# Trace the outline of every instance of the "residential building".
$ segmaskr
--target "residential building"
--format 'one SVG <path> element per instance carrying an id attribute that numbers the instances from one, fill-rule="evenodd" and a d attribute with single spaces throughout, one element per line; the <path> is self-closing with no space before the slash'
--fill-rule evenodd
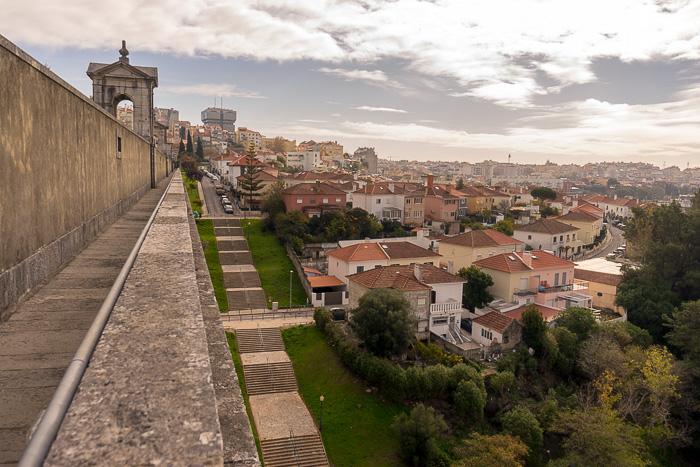
<path id="1" fill-rule="evenodd" d="M 265 168 L 267 166 L 256 158 L 252 158 L 246 154 L 235 158 L 232 160 L 226 163 L 227 168 L 226 173 L 222 172 L 222 176 L 228 181 L 230 182 L 233 188 L 238 188 L 239 184 L 239 178 L 240 176 L 248 165 Z"/>
<path id="2" fill-rule="evenodd" d="M 535 303 L 554 308 L 561 309 L 571 306 L 591 308 L 592 304 L 592 298 L 589 294 L 589 283 L 574 278 L 574 263 L 541 250 L 529 251 L 500 254 L 477 261 L 473 264 L 492 277 L 494 285 L 488 288 L 491 295 L 502 300 L 507 303 L 513 303 L 513 309 L 526 304 Z"/>
<path id="3" fill-rule="evenodd" d="M 245 127 L 239 127 L 236 131 L 236 143 L 243 144 L 246 150 L 251 142 L 252 142 L 255 148 L 262 148 L 262 136 L 259 132 L 251 130 Z"/>
<path id="4" fill-rule="evenodd" d="M 428 264 L 439 265 L 440 255 L 427 249 L 406 241 L 398 242 L 374 242 L 367 239 L 364 242 L 337 249 L 327 253 L 328 259 L 328 274 L 333 275 L 347 283 L 347 276 L 353 274 L 384 266 L 397 265 Z"/>
<path id="5" fill-rule="evenodd" d="M 626 315 L 626 310 L 622 307 L 616 305 L 615 300 L 617 292 L 617 288 L 622 281 L 621 264 L 601 258 L 594 258 L 577 263 L 574 272 L 575 279 L 589 282 L 590 295 L 593 297 L 593 306 L 598 309 L 614 312 L 622 316 Z"/>
<path id="6" fill-rule="evenodd" d="M 370 290 L 380 288 L 389 288 L 401 291 L 411 304 L 411 308 L 418 320 L 416 332 L 419 338 L 425 338 L 431 332 L 451 340 L 449 336 L 459 332 L 462 311 L 461 302 L 463 284 L 467 282 L 458 277 L 430 264 L 416 264 L 412 265 L 400 265 L 380 267 L 350 275 L 348 278 L 349 308 L 356 308 L 361 297 Z"/>
<path id="7" fill-rule="evenodd" d="M 309 141 L 304 141 L 298 144 L 298 151 L 304 152 L 309 151 L 320 151 L 320 145 L 312 140 Z"/>
<path id="8" fill-rule="evenodd" d="M 305 171 L 315 172 L 321 165 L 320 151 L 316 150 L 300 150 L 298 151 L 291 151 L 286 153 L 287 165 L 291 167 L 299 167 Z"/>
<path id="9" fill-rule="evenodd" d="M 602 229 L 602 219 L 594 214 L 590 214 L 582 210 L 577 211 L 571 211 L 567 214 L 553 219 L 575 227 L 579 229 L 578 235 L 578 239 L 582 241 L 584 245 L 588 245 L 593 244 L 596 239 L 600 234 Z"/>
<path id="10" fill-rule="evenodd" d="M 516 226 L 513 237 L 523 242 L 532 249 L 553 251 L 557 256 L 568 259 L 582 252 L 583 241 L 578 237 L 580 234 L 580 229 L 557 220 L 549 219 L 541 219 L 533 223 L 523 226 Z"/>
<path id="11" fill-rule="evenodd" d="M 352 197 L 353 207 L 359 207 L 370 213 L 375 215 L 379 220 L 395 220 L 404 223 L 404 212 L 403 208 L 404 204 L 405 190 L 397 186 L 392 181 L 387 183 L 367 184 L 364 187 L 352 192 Z"/>
<path id="12" fill-rule="evenodd" d="M 407 192 L 404 197 L 404 223 L 408 225 L 417 226 L 421 227 L 425 223 L 431 226 L 431 230 L 440 231 L 448 231 L 451 225 L 456 227 L 458 232 L 459 224 L 459 211 L 458 196 L 451 194 L 446 190 L 434 184 L 434 180 L 433 175 L 427 175 L 427 186 L 422 186 L 412 191 Z"/>
<path id="13" fill-rule="evenodd" d="M 376 153 L 374 148 L 369 148 L 363 147 L 357 149 L 354 153 L 353 158 L 359 159 L 367 164 L 367 169 L 368 173 L 373 174 L 377 174 L 378 161 L 378 157 Z"/>
<path id="14" fill-rule="evenodd" d="M 319 144 L 319 149 L 322 159 L 329 161 L 335 158 L 343 158 L 343 146 L 337 143 L 337 141 L 327 141 Z"/>
<path id="15" fill-rule="evenodd" d="M 522 313 L 531 307 L 535 307 L 541 313 L 543 318 L 545 322 L 550 323 L 554 321 L 556 317 L 561 311 L 561 309 L 553 308 L 543 305 L 535 303 L 529 303 L 521 306 L 515 309 L 503 313 L 507 316 L 521 321 Z"/>
<path id="16" fill-rule="evenodd" d="M 522 340 L 522 334 L 523 326 L 514 318 L 495 311 L 490 312 L 472 319 L 472 331 L 471 336 L 473 341 L 479 344 L 486 346 L 500 345 L 502 351 L 510 350 L 519 345 Z"/>
<path id="17" fill-rule="evenodd" d="M 643 207 L 647 203 L 640 203 L 637 199 L 621 198 L 611 198 L 601 195 L 583 197 L 582 199 L 604 210 L 606 216 L 611 216 L 626 219 L 632 218 L 633 214 L 632 209 L 638 207 Z"/>
<path id="18" fill-rule="evenodd" d="M 304 183 L 295 185 L 284 189 L 281 194 L 284 201 L 287 213 L 294 210 L 301 211 L 309 217 L 319 217 L 325 212 L 344 210 L 346 205 L 346 193 L 343 191 L 327 183 L 319 182 L 313 183 Z"/>
<path id="19" fill-rule="evenodd" d="M 296 140 L 290 140 L 280 137 L 280 142 L 281 140 L 283 146 L 282 151 L 283 152 L 297 151 Z M 267 149 L 272 149 L 273 142 L 274 142 L 278 139 L 274 137 L 270 138 L 271 137 L 262 137 L 262 148 Z"/>
<path id="20" fill-rule="evenodd" d="M 472 265 L 475 261 L 499 254 L 518 251 L 522 250 L 523 242 L 494 230 L 477 230 L 463 233 L 455 236 L 451 236 L 443 238 L 439 241 L 439 251 L 443 258 L 442 262 L 443 266 L 447 266 L 449 270 L 457 271 L 462 268 L 467 268 Z"/>
<path id="21" fill-rule="evenodd" d="M 260 210 L 261 203 L 264 195 L 270 188 L 273 184 L 280 182 L 279 178 L 273 173 L 266 170 L 259 171 L 261 172 L 256 173 L 253 179 L 256 181 L 260 181 L 261 183 L 257 191 L 253 192 L 252 200 L 250 199 L 248 191 L 242 194 L 242 202 L 241 206 L 249 208 L 249 210 Z M 237 178 L 237 182 L 236 186 L 239 188 L 246 175 L 239 175 Z"/>
<path id="22" fill-rule="evenodd" d="M 348 305 L 348 299 L 347 284 L 334 276 L 324 276 L 315 276 L 307 277 L 312 290 L 311 299 L 312 306 L 317 307 L 321 306 L 326 307 Z"/>

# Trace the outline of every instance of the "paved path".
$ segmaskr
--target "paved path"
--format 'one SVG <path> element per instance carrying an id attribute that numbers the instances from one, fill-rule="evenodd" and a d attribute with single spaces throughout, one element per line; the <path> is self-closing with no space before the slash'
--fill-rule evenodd
<path id="1" fill-rule="evenodd" d="M 9 320 L 0 324 L 0 466 L 16 465 L 28 441 L 28 432 L 46 407 L 73 356 L 167 185 L 169 180 L 163 180 L 156 189 L 150 190 L 122 216 L 102 232 L 56 274 L 19 303 Z"/>

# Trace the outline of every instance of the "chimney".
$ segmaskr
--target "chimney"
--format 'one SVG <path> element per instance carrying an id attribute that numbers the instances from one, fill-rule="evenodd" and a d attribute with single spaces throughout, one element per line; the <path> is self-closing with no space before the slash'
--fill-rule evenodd
<path id="1" fill-rule="evenodd" d="M 453 261 L 448 261 L 448 265 L 447 272 L 451 274 L 454 274 L 454 265 Z"/>
<path id="2" fill-rule="evenodd" d="M 433 187 L 434 175 L 432 174 L 428 174 L 427 177 L 427 187 L 431 188 Z"/>
<path id="3" fill-rule="evenodd" d="M 524 264 L 530 268 L 532 267 L 532 254 L 529 252 L 523 252 L 522 259 Z"/>
<path id="4" fill-rule="evenodd" d="M 370 243 L 370 239 L 369 237 L 365 237 L 364 242 L 365 243 Z"/>
<path id="5" fill-rule="evenodd" d="M 414 264 L 414 275 L 418 281 L 422 281 L 423 265 L 421 264 Z"/>
<path id="6" fill-rule="evenodd" d="M 316 193 L 320 193 L 320 180 L 316 180 L 316 184 L 315 189 L 316 187 Z"/>
<path id="7" fill-rule="evenodd" d="M 393 193 L 395 187 L 393 182 L 389 182 L 388 186 L 389 190 L 389 191 Z"/>
<path id="8" fill-rule="evenodd" d="M 614 198 L 612 199 L 617 200 L 618 196 L 617 194 L 614 194 Z"/>

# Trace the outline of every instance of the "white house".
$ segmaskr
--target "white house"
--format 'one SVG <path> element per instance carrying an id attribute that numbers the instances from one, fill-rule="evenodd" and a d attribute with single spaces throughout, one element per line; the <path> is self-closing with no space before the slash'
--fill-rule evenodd
<path id="1" fill-rule="evenodd" d="M 357 190 L 352 192 L 353 207 L 359 207 L 370 213 L 374 214 L 379 220 L 395 220 L 404 223 L 404 204 L 405 190 L 395 185 L 391 182 L 385 183 L 369 184 Z"/>

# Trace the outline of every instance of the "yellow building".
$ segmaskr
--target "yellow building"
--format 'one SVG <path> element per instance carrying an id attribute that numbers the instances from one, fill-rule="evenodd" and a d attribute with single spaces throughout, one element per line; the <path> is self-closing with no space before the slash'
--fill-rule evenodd
<path id="1" fill-rule="evenodd" d="M 555 218 L 558 221 L 570 225 L 579 229 L 578 236 L 579 240 L 583 241 L 584 245 L 588 245 L 594 243 L 594 238 L 600 234 L 602 227 L 603 218 L 581 211 L 572 211 L 565 215 Z"/>
<path id="2" fill-rule="evenodd" d="M 321 158 L 324 160 L 330 160 L 334 158 L 343 158 L 343 146 L 338 144 L 337 141 L 327 141 L 325 142 L 319 143 L 319 149 L 321 153 Z"/>
<path id="3" fill-rule="evenodd" d="M 277 139 L 277 138 L 281 141 L 283 146 L 280 152 L 288 152 L 297 151 L 296 140 L 290 140 L 280 137 L 276 137 L 272 138 L 266 137 L 262 137 L 262 147 L 268 149 L 275 150 L 274 145 Z"/>
<path id="4" fill-rule="evenodd" d="M 443 256 L 442 261 L 443 266 L 447 266 L 455 272 L 462 268 L 467 268 L 476 261 L 503 253 L 518 251 L 522 250 L 523 242 L 493 230 L 477 230 L 450 237 L 445 238 L 439 241 L 439 252 Z"/>
<path id="5" fill-rule="evenodd" d="M 458 191 L 463 194 L 466 199 L 466 212 L 471 215 L 476 214 L 480 212 L 487 207 L 486 196 L 483 192 L 476 188 L 472 187 L 464 187 Z M 457 196 L 463 197 L 458 195 L 456 189 L 454 192 Z"/>

